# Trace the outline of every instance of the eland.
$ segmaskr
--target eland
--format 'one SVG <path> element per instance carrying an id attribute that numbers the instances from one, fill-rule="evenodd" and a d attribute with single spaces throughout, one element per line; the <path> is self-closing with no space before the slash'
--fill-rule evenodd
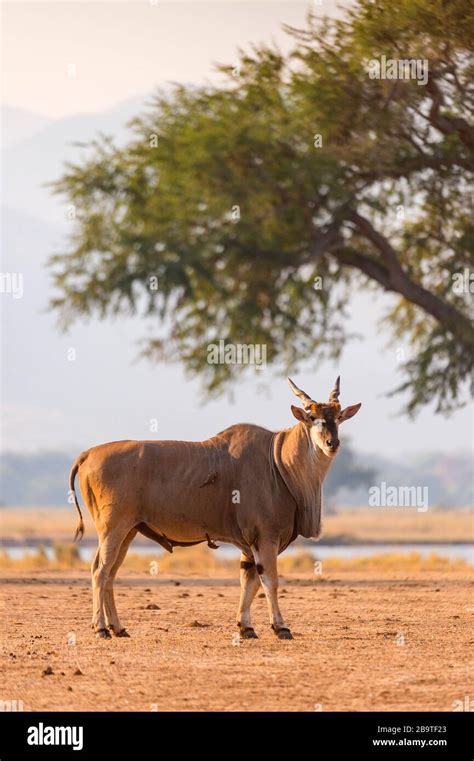
<path id="1" fill-rule="evenodd" d="M 76 537 L 79 541 L 84 532 L 84 524 L 74 485 L 78 474 L 81 493 L 97 529 L 99 545 L 91 566 L 93 599 L 92 627 L 100 638 L 129 636 L 119 619 L 114 599 L 114 579 L 132 541 L 138 532 L 155 541 L 171 553 L 174 546 L 189 546 L 205 542 L 214 549 L 217 541 L 232 544 L 241 550 L 240 569 L 241 590 L 237 621 L 242 639 L 257 638 L 250 616 L 251 604 L 261 583 L 267 599 L 271 627 L 280 640 L 292 639 L 292 635 L 281 614 L 278 602 L 277 558 L 298 536 L 318 538 L 321 526 L 322 484 L 339 448 L 339 425 L 356 414 L 361 403 L 342 409 L 339 401 L 340 383 L 338 378 L 327 402 L 317 403 L 288 379 L 293 393 L 302 401 L 302 407 L 290 406 L 297 423 L 292 427 L 276 432 L 251 424 L 236 424 L 204 442 L 170 441 L 118 441 L 96 446 L 82 453 L 72 466 L 69 483 L 79 515 Z"/>

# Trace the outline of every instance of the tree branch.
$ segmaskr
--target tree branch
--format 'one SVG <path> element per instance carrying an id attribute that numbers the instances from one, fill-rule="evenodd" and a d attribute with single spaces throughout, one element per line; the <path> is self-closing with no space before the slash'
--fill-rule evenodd
<path id="1" fill-rule="evenodd" d="M 379 167 L 379 171 L 374 171 L 358 173 L 358 177 L 365 180 L 369 179 L 375 182 L 382 175 L 393 179 L 408 178 L 411 174 L 425 170 L 430 169 L 435 171 L 452 169 L 458 167 L 467 171 L 474 171 L 474 160 L 461 156 L 457 154 L 453 156 L 432 156 L 420 152 L 420 154 L 406 159 L 400 166 L 391 168 Z"/>
<path id="2" fill-rule="evenodd" d="M 441 108 L 444 104 L 444 97 L 434 78 L 429 77 L 426 88 L 432 97 L 432 103 L 428 117 L 430 123 L 436 128 L 444 134 L 448 134 L 457 133 L 464 144 L 472 148 L 474 147 L 474 129 L 466 120 L 461 117 L 451 117 L 441 113 Z"/>
<path id="3" fill-rule="evenodd" d="M 387 269 L 371 258 L 366 255 L 359 252 L 355 249 L 349 246 L 345 246 L 331 251 L 339 263 L 357 269 L 366 275 L 371 279 L 379 283 L 385 290 L 389 291 L 393 290 L 389 274 Z"/>
<path id="4" fill-rule="evenodd" d="M 347 217 L 355 226 L 359 233 L 372 243 L 377 250 L 383 262 L 382 265 L 366 255 L 356 254 L 352 249 L 350 255 L 352 265 L 364 272 L 381 284 L 388 290 L 395 291 L 424 310 L 438 321 L 443 327 L 454 335 L 464 344 L 472 349 L 474 341 L 474 332 L 468 318 L 454 307 L 412 280 L 402 267 L 395 250 L 386 237 L 379 233 L 373 226 L 371 222 L 354 211 L 350 211 Z M 341 260 L 341 252 L 336 249 L 332 253 Z M 349 263 L 347 252 L 344 252 L 345 263 Z"/>

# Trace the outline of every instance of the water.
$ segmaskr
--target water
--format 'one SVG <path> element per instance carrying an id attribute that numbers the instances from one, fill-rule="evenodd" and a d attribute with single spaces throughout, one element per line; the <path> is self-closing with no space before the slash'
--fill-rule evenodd
<path id="1" fill-rule="evenodd" d="M 398 554 L 402 555 L 407 554 L 418 553 L 423 559 L 433 554 L 451 560 L 462 560 L 474 566 L 474 546 L 469 544 L 405 544 L 401 545 L 393 544 L 372 544 L 370 545 L 340 546 L 319 546 L 310 548 L 316 559 L 324 559 L 330 557 L 347 559 L 365 557 L 370 557 L 375 555 Z"/>
<path id="2" fill-rule="evenodd" d="M 402 555 L 416 553 L 425 558 L 433 554 L 452 560 L 462 560 L 474 566 L 474 545 L 466 543 L 462 544 L 384 544 L 376 544 L 340 545 L 336 546 L 319 544 L 309 545 L 299 545 L 289 548 L 284 554 L 289 555 L 302 551 L 310 551 L 316 560 L 328 558 L 353 559 L 377 555 L 398 554 Z M 36 555 L 39 547 L 31 546 L 7 546 L 3 548 L 11 559 L 20 559 L 30 555 Z M 139 555 L 146 555 L 159 557 L 165 553 L 150 542 L 150 545 L 136 544 L 131 546 L 129 551 Z M 79 553 L 82 560 L 90 562 L 95 554 L 96 547 L 82 545 L 79 549 Z M 219 553 L 227 558 L 238 557 L 240 553 L 238 549 L 230 545 L 221 545 Z M 54 558 L 53 548 L 47 546 L 43 549 L 50 560 Z"/>

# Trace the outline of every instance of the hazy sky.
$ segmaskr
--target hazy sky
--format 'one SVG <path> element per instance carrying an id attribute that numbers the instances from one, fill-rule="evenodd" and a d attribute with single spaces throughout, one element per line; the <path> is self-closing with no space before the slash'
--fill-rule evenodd
<path id="1" fill-rule="evenodd" d="M 127 2 L 62 2 L 53 3 L 33 2 L 2 2 L 3 26 L 2 52 L 3 72 L 3 102 L 54 117 L 89 111 L 104 110 L 129 97 L 149 93 L 156 85 L 171 81 L 199 82 L 214 75 L 212 62 L 234 62 L 237 47 L 254 41 L 274 39 L 286 47 L 286 37 L 281 30 L 281 24 L 302 25 L 311 2 L 256 2 L 252 0 L 237 2 L 203 2 L 131 0 Z M 333 10 L 335 3 L 324 0 L 324 11 Z"/>
<path id="2" fill-rule="evenodd" d="M 232 423 L 245 420 L 280 429 L 293 423 L 289 407 L 293 400 L 283 377 L 273 377 L 271 368 L 255 377 L 245 375 L 235 392 L 235 404 L 226 397 L 202 406 L 198 383 L 185 377 L 181 366 L 136 364 L 137 342 L 146 332 L 140 319 L 104 324 L 77 324 L 67 338 L 57 333 L 52 316 L 43 313 L 50 294 L 44 266 L 62 232 L 54 228 L 46 235 L 30 221 L 26 231 L 23 213 L 34 219 L 39 213 L 27 192 L 28 172 L 20 166 L 25 178 L 25 199 L 21 185 L 9 212 L 9 227 L 4 254 L 12 271 L 21 266 L 25 274 L 25 299 L 8 302 L 4 378 L 4 445 L 6 449 L 28 450 L 84 447 L 107 439 L 150 437 L 149 420 L 159 419 L 158 438 L 204 438 Z M 48 142 L 29 140 L 27 154 L 20 143 L 14 161 L 19 165 L 26 154 L 31 165 L 45 160 L 44 147 L 62 133 L 60 120 L 78 114 L 103 112 L 128 99 L 147 94 L 171 80 L 198 84 L 213 76 L 213 62 L 235 62 L 237 48 L 253 42 L 275 40 L 284 50 L 286 43 L 281 23 L 302 27 L 310 2 L 171 2 L 139 0 L 129 2 L 77 3 L 65 1 L 50 3 L 2 2 L 2 103 L 55 119 L 58 126 Z M 321 401 L 329 391 L 336 375 L 342 373 L 343 404 L 364 403 L 359 416 L 345 425 L 359 451 L 410 456 L 430 450 L 452 451 L 469 449 L 472 439 L 472 416 L 466 409 L 445 420 L 427 407 L 414 422 L 397 413 L 403 400 L 384 396 L 399 383 L 399 344 L 387 345 L 388 335 L 379 323 L 389 298 L 355 294 L 351 309 L 351 327 L 361 332 L 365 339 L 349 347 L 338 364 L 325 364 L 313 372 L 300 372 L 294 380 Z M 77 362 L 67 362 L 66 354 L 69 346 L 77 347 Z M 334 11 L 335 4 L 324 0 L 317 13 Z M 43 190 L 43 209 L 58 204 Z M 186 397 L 186 412 L 177 401 Z"/>

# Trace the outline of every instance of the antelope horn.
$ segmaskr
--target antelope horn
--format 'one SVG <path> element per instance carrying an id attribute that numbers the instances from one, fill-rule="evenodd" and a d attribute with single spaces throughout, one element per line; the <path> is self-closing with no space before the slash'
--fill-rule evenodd
<path id="1" fill-rule="evenodd" d="M 301 399 L 305 408 L 313 403 L 311 398 L 303 391 L 298 388 L 289 377 L 288 381 L 293 393 Z"/>
<path id="2" fill-rule="evenodd" d="M 339 398 L 340 392 L 340 376 L 338 376 L 336 380 L 335 384 L 331 392 L 329 397 L 329 401 L 332 402 L 334 401 L 337 402 Z"/>

